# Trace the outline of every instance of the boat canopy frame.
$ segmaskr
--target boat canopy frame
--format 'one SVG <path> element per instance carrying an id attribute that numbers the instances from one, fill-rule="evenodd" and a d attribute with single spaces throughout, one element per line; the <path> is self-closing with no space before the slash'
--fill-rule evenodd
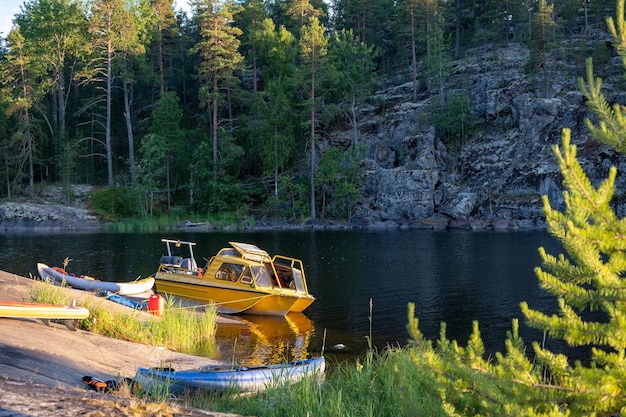
<path id="1" fill-rule="evenodd" d="M 274 268 L 278 265 L 286 266 L 291 269 L 292 275 L 291 279 L 292 279 L 295 286 L 295 290 L 300 293 L 309 294 L 304 271 L 304 267 L 302 261 L 294 258 L 281 255 L 275 255 L 271 262 Z"/>
<path id="2" fill-rule="evenodd" d="M 165 243 L 167 248 L 167 256 L 161 256 L 160 264 L 179 268 L 188 269 L 192 271 L 197 271 L 197 265 L 194 254 L 193 248 L 197 243 L 187 241 L 168 239 L 161 239 L 161 241 Z M 172 244 L 176 249 L 185 246 L 188 248 L 189 256 L 185 257 L 172 255 Z"/>

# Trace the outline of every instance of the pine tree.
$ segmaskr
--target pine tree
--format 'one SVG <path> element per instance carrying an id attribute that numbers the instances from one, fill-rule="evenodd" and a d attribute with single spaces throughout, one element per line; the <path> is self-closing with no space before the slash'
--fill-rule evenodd
<path id="1" fill-rule="evenodd" d="M 310 201 L 311 205 L 310 210 L 312 220 L 316 218 L 315 199 L 315 180 L 316 146 L 315 142 L 316 130 L 316 120 L 315 116 L 317 111 L 316 92 L 317 83 L 316 76 L 319 78 L 320 73 L 325 63 L 327 52 L 328 39 L 325 35 L 325 28 L 316 17 L 312 17 L 307 25 L 302 28 L 302 35 L 300 40 L 301 54 L 310 73 L 310 89 L 309 93 L 310 105 L 310 148 L 311 152 L 310 159 Z"/>
<path id="2" fill-rule="evenodd" d="M 618 104 L 610 105 L 601 93 L 602 80 L 598 78 L 594 80 L 593 73 L 592 61 L 588 58 L 586 68 L 587 81 L 588 87 L 579 79 L 580 88 L 588 99 L 588 105 L 594 114 L 600 120 L 597 128 L 588 120 L 585 121 L 594 139 L 613 147 L 619 152 L 626 153 L 626 122 L 624 122 L 626 110 L 623 105 Z M 612 35 L 615 40 L 614 44 L 626 67 L 626 24 L 624 18 L 624 5 L 623 1 L 618 1 L 617 4 L 616 16 L 617 20 L 607 19 L 607 24 Z"/>
<path id="3" fill-rule="evenodd" d="M 237 26 L 241 28 L 243 32 L 242 49 L 242 54 L 246 56 L 247 60 L 251 62 L 252 70 L 252 90 L 255 94 L 258 90 L 259 47 L 262 42 L 262 37 L 264 26 L 264 22 L 268 17 L 266 9 L 261 0 L 248 0 L 243 3 L 243 11 L 237 15 L 238 21 Z"/>
<path id="4" fill-rule="evenodd" d="M 151 115 L 152 121 L 149 134 L 144 137 L 141 152 L 143 156 L 141 163 L 142 179 L 145 185 L 151 188 L 165 185 L 167 196 L 167 207 L 170 208 L 172 196 L 172 185 L 176 162 L 181 160 L 181 146 L 184 133 L 180 127 L 180 123 L 182 116 L 182 110 L 179 105 L 179 100 L 175 92 L 165 91 Z"/>
<path id="5" fill-rule="evenodd" d="M 40 92 L 41 88 L 37 83 L 44 71 L 42 67 L 37 68 L 27 53 L 24 38 L 18 29 L 12 29 L 7 38 L 10 49 L 2 61 L 2 71 L 0 75 L 2 82 L 2 105 L 4 116 L 18 115 L 17 133 L 13 136 L 21 140 L 20 152 L 12 152 L 13 158 L 18 154 L 20 158 L 24 157 L 28 170 L 29 183 L 28 188 L 29 197 L 34 197 L 34 159 L 36 131 L 32 109 L 41 98 Z M 5 149 L 9 148 L 13 141 L 7 138 Z M 10 183 L 7 181 L 7 193 L 10 198 Z M 24 165 L 20 160 L 19 166 Z M 9 176 L 7 172 L 7 180 Z"/>
<path id="6" fill-rule="evenodd" d="M 175 55 L 177 39 L 179 36 L 176 18 L 174 14 L 173 4 L 173 0 L 150 0 L 150 5 L 153 11 L 152 22 L 153 26 L 154 50 L 153 54 L 156 61 L 158 74 L 160 81 L 160 92 L 163 93 L 167 88 L 167 78 L 172 78 L 173 69 L 171 64 L 172 56 Z M 166 61 L 170 61 L 170 66 L 166 65 Z"/>
<path id="7" fill-rule="evenodd" d="M 330 38 L 328 55 L 332 74 L 329 84 L 335 100 L 338 102 L 338 107 L 348 120 L 352 128 L 353 148 L 357 146 L 359 135 L 357 124 L 357 106 L 372 92 L 375 79 L 376 81 L 374 58 L 378 55 L 373 47 L 361 42 L 352 31 L 343 30 Z"/>
<path id="8" fill-rule="evenodd" d="M 542 287 L 558 298 L 559 313 L 551 315 L 531 309 L 526 302 L 520 306 L 530 326 L 544 331 L 549 337 L 563 340 L 572 346 L 587 346 L 591 348 L 590 363 L 573 362 L 564 354 L 550 351 L 537 341 L 532 343 L 534 356 L 531 360 L 527 355 L 525 342 L 518 335 L 519 324 L 516 320 L 505 342 L 505 352 L 497 353 L 493 359 L 485 359 L 485 351 L 477 321 L 466 347 L 447 339 L 443 325 L 439 341 L 435 345 L 420 333 L 413 305 L 409 306 L 409 330 L 412 340 L 411 355 L 415 364 L 436 379 L 437 387 L 430 387 L 441 397 L 445 411 L 452 416 L 568 416 L 626 414 L 626 302 L 626 289 L 624 278 L 626 265 L 626 219 L 619 219 L 611 205 L 615 190 L 616 169 L 612 166 L 606 179 L 596 187 L 587 176 L 576 158 L 576 146 L 572 144 L 569 129 L 563 129 L 561 146 L 552 146 L 563 177 L 565 209 L 561 211 L 552 208 L 546 196 L 543 200 L 549 232 L 560 240 L 567 254 L 552 256 L 541 247 L 542 266 L 535 271 Z M 592 77 L 591 64 L 588 64 L 588 87 L 583 88 L 591 109 L 600 120 L 598 128 L 588 121 L 593 137 L 623 150 L 625 122 L 620 105 L 610 108 L 599 92 L 600 80 Z M 624 15 L 624 0 L 618 0 L 618 22 L 608 21 L 622 57 L 626 58 Z"/>
<path id="9" fill-rule="evenodd" d="M 233 25 L 233 17 L 242 10 L 234 1 L 230 0 L 222 2 L 211 0 L 198 0 L 193 3 L 196 18 L 199 23 L 201 40 L 191 51 L 198 53 L 201 59 L 198 70 L 198 74 L 204 85 L 199 93 L 201 95 L 200 100 L 205 102 L 212 112 L 213 168 L 213 179 L 217 180 L 218 166 L 218 115 L 222 92 L 229 87 L 234 77 L 233 72 L 241 67 L 244 58 L 239 51 L 240 42 L 237 37 L 242 34 L 241 30 Z"/>
<path id="10" fill-rule="evenodd" d="M 28 54 L 37 61 L 37 65 L 45 65 L 48 69 L 52 95 L 52 120 L 53 136 L 56 146 L 68 138 L 67 120 L 68 108 L 68 99 L 73 89 L 76 72 L 87 52 L 88 45 L 87 20 L 82 3 L 69 0 L 37 0 L 25 3 L 21 13 L 15 16 L 14 22 L 19 29 L 28 48 Z M 71 149 L 71 147 L 57 146 L 62 149 Z M 67 158 L 74 158 L 73 154 Z"/>
<path id="11" fill-rule="evenodd" d="M 128 147 L 128 161 L 131 181 L 131 185 L 136 186 L 138 183 L 135 152 L 135 145 L 133 119 L 133 90 L 132 86 L 136 83 L 142 68 L 146 68 L 146 47 L 148 35 L 147 25 L 151 14 L 148 8 L 147 1 L 143 0 L 138 0 L 135 4 L 131 4 L 129 8 L 130 18 L 129 26 L 125 28 L 126 36 L 124 36 L 125 40 L 120 46 L 120 63 L 118 63 L 123 95 L 124 109 L 123 113 L 126 126 L 126 131 Z"/>
<path id="12" fill-rule="evenodd" d="M 388 71 L 395 63 L 394 54 L 396 53 L 394 40 L 399 36 L 399 31 L 393 30 L 391 23 L 395 12 L 398 8 L 399 2 L 392 0 L 333 0 L 333 24 L 332 28 L 334 33 L 339 33 L 343 30 L 351 30 L 360 41 L 372 46 L 379 52 L 381 65 Z M 400 14 L 404 14 L 403 10 Z"/>
<path id="13" fill-rule="evenodd" d="M 295 27 L 301 28 L 307 24 L 312 17 L 320 18 L 326 15 L 321 8 L 317 8 L 312 4 L 310 0 L 292 0 L 288 6 L 287 10 L 287 14 L 293 21 Z"/>

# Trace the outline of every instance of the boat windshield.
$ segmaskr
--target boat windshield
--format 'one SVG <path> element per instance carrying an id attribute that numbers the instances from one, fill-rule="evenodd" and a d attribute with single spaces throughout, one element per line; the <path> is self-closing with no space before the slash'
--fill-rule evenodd
<path id="1" fill-rule="evenodd" d="M 240 281 L 243 284 L 250 284 L 253 282 L 252 277 L 250 272 L 250 268 L 244 265 L 242 275 Z"/>
<path id="2" fill-rule="evenodd" d="M 255 282 L 257 287 L 267 288 L 271 287 L 271 282 L 269 274 L 265 266 L 252 266 L 252 273 L 255 278 Z"/>
<path id="3" fill-rule="evenodd" d="M 233 282 L 236 282 L 241 274 L 242 270 L 243 270 L 243 266 L 238 264 L 224 263 L 219 268 L 215 275 L 215 278 L 221 280 L 225 280 Z"/>
<path id="4" fill-rule="evenodd" d="M 295 285 L 295 287 L 297 291 L 302 293 L 306 293 L 306 289 L 305 287 L 303 278 L 302 273 L 299 269 L 293 268 L 293 281 Z"/>

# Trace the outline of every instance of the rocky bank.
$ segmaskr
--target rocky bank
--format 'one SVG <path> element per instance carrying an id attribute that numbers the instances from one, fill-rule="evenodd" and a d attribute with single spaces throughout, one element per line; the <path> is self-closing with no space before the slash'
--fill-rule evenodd
<path id="1" fill-rule="evenodd" d="M 20 200 L 0 202 L 0 231 L 15 230 L 23 231 L 56 232 L 95 230 L 102 228 L 102 224 L 97 218 L 87 207 L 85 202 L 92 187 L 85 185 L 72 185 L 67 191 L 57 186 L 48 186 L 38 193 L 37 198 L 32 200 Z"/>
<path id="2" fill-rule="evenodd" d="M 615 85 L 623 79 L 622 61 L 610 47 L 610 34 L 599 32 L 584 38 L 563 41 L 549 62 L 547 82 L 543 73 L 529 76 L 524 70 L 530 54 L 526 44 L 512 44 L 504 46 L 489 45 L 466 52 L 464 58 L 450 63 L 448 85 L 452 92 L 465 94 L 478 125 L 470 141 L 454 152 L 442 142 L 430 122 L 430 104 L 436 97 L 423 91 L 417 100 L 412 100 L 412 84 L 396 82 L 381 90 L 361 110 L 358 128 L 358 141 L 367 146 L 367 158 L 364 162 L 363 203 L 358 206 L 352 224 L 367 227 L 398 227 L 498 229 L 541 229 L 545 227 L 541 196 L 548 194 L 552 207 L 563 208 L 560 173 L 551 146 L 560 144 L 562 128 L 571 128 L 573 143 L 578 145 L 580 161 L 593 183 L 597 184 L 605 178 L 611 165 L 618 167 L 617 190 L 626 186 L 624 156 L 591 139 L 584 120 L 591 117 L 577 80 L 584 74 L 585 51 L 608 48 L 609 61 L 595 67 L 596 75 L 603 78 L 603 93 L 609 101 L 623 102 L 623 92 Z M 332 144 L 347 147 L 355 135 L 347 130 L 333 134 Z M 616 198 L 615 205 L 618 213 L 624 214 L 624 198 Z"/>
<path id="3" fill-rule="evenodd" d="M 103 416 L 138 417 L 198 417 L 202 416 L 225 417 L 238 417 L 234 414 L 214 412 L 183 407 L 173 402 L 152 402 L 132 396 L 128 389 L 121 389 L 110 394 L 103 394 L 88 390 L 82 380 L 82 376 L 90 376 L 105 380 L 118 380 L 125 377 L 133 377 L 138 367 L 162 366 L 166 364 L 182 369 L 190 369 L 215 364 L 216 360 L 177 353 L 157 346 L 145 345 L 108 337 L 81 330 L 72 331 L 62 325 L 52 321 L 47 325 L 41 320 L 28 318 L 20 319 L 0 318 L 0 417 Z M 30 290 L 43 282 L 0 271 L 0 289 L 3 301 L 30 301 Z M 67 288 L 59 288 L 80 305 L 105 305 L 111 310 L 140 315 L 147 320 L 155 318 L 151 315 L 116 304 L 88 292 Z"/>

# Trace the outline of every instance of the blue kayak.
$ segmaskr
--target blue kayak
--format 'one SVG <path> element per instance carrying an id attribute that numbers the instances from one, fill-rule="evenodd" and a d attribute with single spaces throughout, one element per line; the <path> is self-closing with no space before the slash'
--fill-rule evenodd
<path id="1" fill-rule="evenodd" d="M 141 300 L 139 301 L 123 296 L 104 290 L 100 290 L 96 292 L 96 296 L 103 297 L 107 298 L 109 300 L 130 308 L 139 310 L 144 311 L 148 311 L 148 306 L 146 300 Z"/>
<path id="2" fill-rule="evenodd" d="M 265 390 L 270 387 L 278 386 L 282 384 L 295 383 L 307 376 L 323 378 L 325 367 L 325 357 L 318 357 L 289 363 L 250 367 L 209 367 L 196 370 L 176 371 L 170 368 L 139 368 L 134 379 L 147 391 L 151 393 L 157 392 L 162 393 L 178 394 L 199 389 L 219 391 L 231 390 L 242 392 L 256 392 Z"/>
<path id="3" fill-rule="evenodd" d="M 110 300 L 130 308 L 144 311 L 148 310 L 146 301 L 136 301 L 126 297 L 115 294 L 109 294 L 106 298 Z"/>

